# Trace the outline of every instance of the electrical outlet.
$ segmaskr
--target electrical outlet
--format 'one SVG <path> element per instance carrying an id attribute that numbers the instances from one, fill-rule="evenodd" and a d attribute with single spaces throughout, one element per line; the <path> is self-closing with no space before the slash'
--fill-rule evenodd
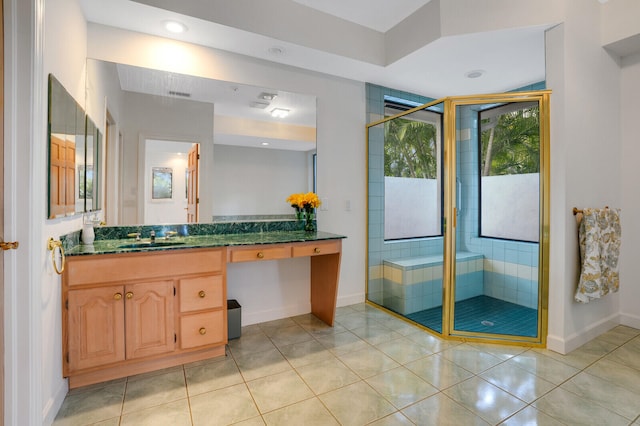
<path id="1" fill-rule="evenodd" d="M 321 198 L 321 204 L 319 210 L 322 211 L 328 211 L 329 209 L 329 199 L 327 198 Z"/>

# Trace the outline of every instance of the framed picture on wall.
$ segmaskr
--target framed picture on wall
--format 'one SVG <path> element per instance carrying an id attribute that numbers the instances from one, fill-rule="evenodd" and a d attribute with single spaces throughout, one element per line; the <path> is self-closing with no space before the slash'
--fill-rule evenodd
<path id="1" fill-rule="evenodd" d="M 152 167 L 152 199 L 172 199 L 172 178 L 173 172 L 172 168 L 160 167 Z"/>

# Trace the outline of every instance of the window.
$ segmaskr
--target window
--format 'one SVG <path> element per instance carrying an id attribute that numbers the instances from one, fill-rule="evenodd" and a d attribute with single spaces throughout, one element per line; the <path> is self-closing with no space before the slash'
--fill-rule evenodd
<path id="1" fill-rule="evenodd" d="M 442 235 L 442 180 L 441 161 L 442 113 L 426 110 L 420 110 L 385 122 L 384 155 L 385 196 L 384 233 L 385 240 L 417 238 Z M 385 116 L 397 115 L 400 110 L 409 108 L 393 103 L 385 103 Z"/>
<path id="2" fill-rule="evenodd" d="M 539 241 L 539 181 L 540 159 L 539 107 L 537 102 L 521 102 L 501 105 L 478 113 L 480 156 L 480 196 L 481 200 L 480 219 L 480 236 L 534 242 Z"/>

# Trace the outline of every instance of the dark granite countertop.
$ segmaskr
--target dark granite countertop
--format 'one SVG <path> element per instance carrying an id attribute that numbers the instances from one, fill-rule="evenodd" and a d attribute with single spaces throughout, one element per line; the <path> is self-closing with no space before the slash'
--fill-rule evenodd
<path id="1" fill-rule="evenodd" d="M 168 250 L 175 250 L 197 248 L 237 246 L 263 244 L 272 244 L 341 239 L 346 238 L 345 236 L 324 232 L 286 231 L 269 231 L 265 232 L 231 233 L 179 236 L 168 238 L 156 237 L 155 244 L 151 244 L 148 237 L 137 241 L 133 238 L 119 239 L 96 239 L 93 244 L 77 244 L 64 250 L 67 256 L 108 254 Z"/>

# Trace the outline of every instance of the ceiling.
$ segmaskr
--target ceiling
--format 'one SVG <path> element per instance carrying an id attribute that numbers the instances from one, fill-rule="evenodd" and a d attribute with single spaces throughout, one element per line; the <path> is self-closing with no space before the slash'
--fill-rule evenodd
<path id="1" fill-rule="evenodd" d="M 385 38 L 403 24 L 412 23 L 412 18 L 427 16 L 430 0 L 206 0 L 80 0 L 87 21 L 144 33 L 171 38 L 354 80 L 369 82 L 434 98 L 453 95 L 500 92 L 544 80 L 544 32 L 548 25 L 435 38 L 423 45 L 408 42 L 406 50 L 385 51 Z M 171 19 L 180 20 L 189 30 L 179 35 L 172 35 L 163 28 L 162 22 Z M 478 78 L 467 78 L 466 73 L 479 70 L 483 74 Z"/>

